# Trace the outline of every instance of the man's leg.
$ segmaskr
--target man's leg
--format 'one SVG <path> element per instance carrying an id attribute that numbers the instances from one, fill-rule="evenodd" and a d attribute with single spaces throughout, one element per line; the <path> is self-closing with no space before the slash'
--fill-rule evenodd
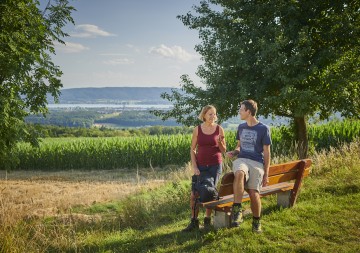
<path id="1" fill-rule="evenodd" d="M 245 175 L 244 171 L 240 170 L 236 170 L 234 174 L 233 191 L 234 189 L 234 203 L 232 209 L 231 226 L 234 227 L 238 227 L 243 220 L 242 207 L 242 201 L 244 190 L 244 185 Z"/>
<path id="2" fill-rule="evenodd" d="M 261 233 L 262 232 L 260 219 L 261 215 L 261 201 L 259 191 L 260 193 L 261 184 L 263 176 L 263 170 L 258 168 L 251 168 L 250 170 L 250 174 L 251 180 L 249 180 L 248 185 L 251 189 L 248 189 L 249 196 L 250 198 L 251 208 L 253 216 L 252 227 L 253 232 Z"/>
<path id="3" fill-rule="evenodd" d="M 262 231 L 260 219 L 261 213 L 261 201 L 259 192 L 256 190 L 250 189 L 248 190 L 251 203 L 251 208 L 253 215 L 252 227 L 252 231 L 257 233 L 261 233 Z"/>
<path id="4" fill-rule="evenodd" d="M 248 191 L 251 203 L 251 207 L 252 213 L 254 217 L 260 217 L 261 213 L 261 201 L 259 192 L 257 190 L 249 189 Z"/>
<path id="5" fill-rule="evenodd" d="M 211 224 L 211 217 L 212 209 L 206 209 L 206 216 L 204 218 L 204 228 L 206 229 L 210 228 Z"/>
<path id="6" fill-rule="evenodd" d="M 244 183 L 245 175 L 244 171 L 241 171 L 239 170 L 235 172 L 234 177 L 233 187 L 234 195 L 234 203 L 241 203 L 244 191 Z"/>

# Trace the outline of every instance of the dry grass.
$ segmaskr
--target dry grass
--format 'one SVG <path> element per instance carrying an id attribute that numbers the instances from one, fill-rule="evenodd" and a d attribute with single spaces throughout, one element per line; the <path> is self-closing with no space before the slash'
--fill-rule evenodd
<path id="1" fill-rule="evenodd" d="M 28 172 L 17 171 L 10 173 L 0 172 L 0 226 L 7 226 L 12 225 L 22 219 L 31 219 L 42 218 L 50 216 L 66 216 L 70 209 L 75 206 L 87 206 L 96 203 L 102 203 L 111 201 L 121 199 L 144 188 L 155 188 L 165 182 L 161 172 L 157 173 L 154 169 L 138 172 L 121 170 L 103 171 L 92 171 L 84 172 L 74 171 L 52 172 L 26 171 Z"/>
<path id="2" fill-rule="evenodd" d="M 0 252 L 49 252 L 49 248 L 58 249 L 76 249 L 81 240 L 74 235 L 83 227 L 103 231 L 119 229 L 123 221 L 119 215 L 109 217 L 101 214 L 91 214 L 74 213 L 74 207 L 83 206 L 90 206 L 96 203 L 105 203 L 123 199 L 139 191 L 154 189 L 163 185 L 170 180 L 178 180 L 189 178 L 191 174 L 191 169 L 188 164 L 185 168 L 169 166 L 163 169 L 152 168 L 133 170 L 81 171 L 44 172 L 40 171 L 14 171 L 9 173 L 0 170 Z M 47 217 L 51 219 L 43 219 Z"/>

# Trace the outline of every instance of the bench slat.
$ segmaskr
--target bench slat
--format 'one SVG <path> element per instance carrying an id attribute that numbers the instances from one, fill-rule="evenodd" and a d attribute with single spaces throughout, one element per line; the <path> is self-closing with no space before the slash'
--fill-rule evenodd
<path id="1" fill-rule="evenodd" d="M 294 180 L 297 178 L 298 172 L 299 171 L 292 171 L 290 172 L 273 176 L 269 177 L 269 185 L 271 185 L 283 182 Z M 304 175 L 305 176 L 309 175 L 310 171 L 309 167 L 308 169 L 305 170 Z"/>
<path id="2" fill-rule="evenodd" d="M 301 162 L 304 161 L 305 163 L 305 168 L 309 168 L 312 163 L 313 162 L 309 159 L 305 159 L 303 160 L 299 160 L 281 164 L 273 165 L 270 166 L 269 171 L 269 177 L 274 176 L 280 174 L 291 172 L 297 172 L 299 169 L 301 165 Z"/>
<path id="3" fill-rule="evenodd" d="M 269 181 L 268 185 L 270 186 L 276 184 L 288 181 L 295 180 L 297 176 L 298 171 L 291 171 L 291 172 L 283 174 L 272 176 L 269 177 Z M 225 174 L 224 178 L 226 175 L 225 182 L 230 181 L 232 181 L 226 184 L 222 183 L 219 190 L 219 197 L 223 197 L 224 196 L 233 194 L 233 184 L 234 176 L 232 172 Z M 307 168 L 304 173 L 304 176 L 308 176 L 310 173 L 310 168 Z"/>
<path id="4" fill-rule="evenodd" d="M 293 189 L 294 185 L 294 183 L 283 182 L 275 185 L 266 186 L 261 189 L 260 194 L 261 197 L 265 196 L 279 192 L 286 191 Z M 201 203 L 201 206 L 208 208 L 213 209 L 217 207 L 221 209 L 222 208 L 226 206 L 232 206 L 233 200 L 233 194 L 222 197 L 220 200 L 219 200 L 203 203 Z M 248 193 L 244 192 L 242 202 L 248 201 L 249 197 Z"/>

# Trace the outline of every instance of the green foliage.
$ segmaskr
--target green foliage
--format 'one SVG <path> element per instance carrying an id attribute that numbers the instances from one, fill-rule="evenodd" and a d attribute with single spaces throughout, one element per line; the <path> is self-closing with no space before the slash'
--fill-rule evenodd
<path id="1" fill-rule="evenodd" d="M 105 117 L 101 119 L 97 119 L 95 123 L 104 124 L 102 123 L 112 124 L 116 125 L 120 127 L 135 127 L 152 126 L 156 125 L 173 126 L 178 126 L 180 125 L 173 120 L 163 121 L 158 117 L 152 114 L 148 111 L 124 111 L 115 117 Z"/>
<path id="2" fill-rule="evenodd" d="M 196 14 L 188 13 L 179 17 L 185 25 L 198 31 L 203 43 L 195 47 L 202 56 L 205 63 L 199 67 L 198 75 L 206 81 L 206 91 L 196 87 L 186 75 L 182 77 L 184 96 L 175 90 L 172 95 L 164 94 L 164 98 L 176 103 L 174 109 L 163 114 L 164 117 L 173 116 L 181 122 L 186 121 L 180 111 L 186 114 L 194 111 L 198 112 L 207 103 L 216 105 L 221 116 L 226 119 L 237 114 L 238 103 L 242 100 L 251 98 L 261 103 L 259 114 L 267 116 L 271 114 L 293 118 L 320 113 L 322 119 L 328 118 L 331 114 L 337 111 L 350 116 L 359 116 L 360 105 L 358 100 L 359 94 L 359 67 L 360 47 L 358 36 L 360 32 L 359 3 L 347 0 L 333 2 L 329 1 L 266 1 L 225 1 L 221 0 L 209 1 L 203 0 L 200 5 L 194 7 Z M 215 4 L 220 8 L 212 8 Z"/>
<path id="3" fill-rule="evenodd" d="M 142 168 L 152 166 L 164 166 L 174 164 L 181 165 L 189 161 L 189 151 L 191 135 L 168 135 L 132 137 L 110 138 L 80 138 L 46 139 L 41 143 L 40 148 L 35 148 L 28 145 L 19 145 L 16 156 L 20 159 L 20 163 L 17 168 L 25 170 L 59 170 L 82 169 L 105 169 L 128 168 Z"/>
<path id="4" fill-rule="evenodd" d="M 287 117 L 294 120 L 298 130 L 294 135 L 306 150 L 299 150 L 299 154 L 306 156 L 307 141 L 305 119 L 319 112 L 321 119 L 326 119 L 335 112 L 340 112 L 343 116 L 360 117 L 360 84 L 359 80 L 360 58 L 360 43 L 358 39 L 360 32 L 359 1 L 346 0 L 332 1 L 313 0 L 299 1 L 248 1 L 202 0 L 199 5 L 193 7 L 195 13 L 190 12 L 179 17 L 185 26 L 198 31 L 202 43 L 196 46 L 196 50 L 202 57 L 204 64 L 199 67 L 197 74 L 205 83 L 205 89 L 196 86 L 186 74 L 182 76 L 182 93 L 178 91 L 162 94 L 164 98 L 174 103 L 173 109 L 168 111 L 156 110 L 154 114 L 166 118 L 173 117 L 183 124 L 195 124 L 197 114 L 205 104 L 216 105 L 222 121 L 237 114 L 239 101 L 252 98 L 260 104 L 259 114 L 264 116 L 273 115 Z"/>
<path id="5" fill-rule="evenodd" d="M 64 138 L 44 139 L 41 143 L 39 148 L 35 148 L 25 144 L 19 145 L 14 156 L 21 161 L 17 169 L 30 170 L 59 170 L 82 169 L 107 169 L 126 168 L 163 167 L 167 165 L 176 165 L 181 166 L 189 161 L 190 158 L 189 153 L 191 141 L 191 134 L 178 134 L 174 135 L 142 135 L 131 137 L 95 138 Z M 342 122 L 332 122 L 318 126 L 314 125 L 309 128 L 309 138 L 311 145 L 311 152 L 338 147 L 344 143 L 348 143 L 360 138 L 360 121 L 344 121 Z M 273 162 L 277 163 L 285 161 L 285 158 L 297 159 L 295 152 L 297 143 L 291 138 L 291 128 L 282 126 L 271 128 L 272 140 L 272 146 L 271 146 Z M 232 150 L 236 147 L 235 131 L 226 131 L 227 150 Z M 225 169 L 230 167 L 230 160 L 225 158 L 224 163 Z"/>
<path id="6" fill-rule="evenodd" d="M 66 127 L 50 125 L 33 125 L 41 135 L 41 136 L 45 138 L 70 137 L 130 137 L 152 135 L 164 135 L 187 134 L 192 133 L 192 129 L 187 127 L 177 127 L 155 126 L 139 128 L 124 128 L 122 129 L 102 127 L 93 127 L 89 128 L 77 127 Z"/>
<path id="7" fill-rule="evenodd" d="M 94 111 L 75 109 L 77 110 L 67 110 L 63 111 L 57 110 L 50 110 L 49 113 L 44 116 L 40 114 L 36 115 L 30 115 L 24 120 L 28 123 L 46 125 L 50 125 L 70 127 L 81 127 L 88 128 L 92 127 L 96 119 L 102 115 L 98 112 Z"/>
<path id="8" fill-rule="evenodd" d="M 360 135 L 360 121 L 350 120 L 346 120 L 342 122 L 329 122 L 328 124 L 320 125 L 314 125 L 309 128 L 309 133 L 310 139 L 316 151 L 319 151 L 323 149 L 328 149 L 331 147 L 337 147 L 345 143 L 349 143 L 355 141 Z"/>
<path id="9" fill-rule="evenodd" d="M 173 120 L 170 120 L 165 122 L 161 120 L 161 118 L 155 116 L 147 110 L 133 110 L 129 111 L 125 110 L 119 112 L 118 109 L 99 108 L 93 109 L 76 108 L 69 110 L 68 109 L 62 110 L 52 110 L 51 108 L 45 116 L 40 114 L 27 116 L 24 120 L 28 123 L 46 125 L 73 127 L 82 127 L 89 128 L 96 124 L 110 126 L 114 128 L 142 127 L 149 126 L 160 126 L 160 125 L 168 127 L 173 126 L 181 126 Z"/>
<path id="10" fill-rule="evenodd" d="M 61 30 L 67 22 L 73 22 L 70 14 L 74 9 L 68 5 L 68 0 L 59 0 L 56 5 L 50 5 L 43 15 L 39 9 L 39 2 L 30 0 L 6 0 L 0 2 L 0 123 L 0 160 L 5 161 L 5 165 L 8 169 L 16 160 L 12 159 L 13 148 L 18 141 L 26 141 L 36 145 L 36 131 L 24 124 L 24 117 L 28 115 L 47 112 L 46 106 L 47 102 L 47 93 L 50 93 L 54 98 L 58 97 L 61 85 L 60 80 L 61 72 L 59 68 L 52 63 L 50 54 L 55 54 L 54 43 L 65 43 L 61 40 L 66 34 Z"/>

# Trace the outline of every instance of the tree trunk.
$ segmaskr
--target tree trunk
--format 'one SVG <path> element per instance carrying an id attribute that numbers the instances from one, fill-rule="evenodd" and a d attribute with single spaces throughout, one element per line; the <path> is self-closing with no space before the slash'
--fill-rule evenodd
<path id="1" fill-rule="evenodd" d="M 307 126 L 305 116 L 301 116 L 303 117 L 296 117 L 294 118 L 296 139 L 298 145 L 297 150 L 299 158 L 302 159 L 307 158 L 308 152 L 308 141 Z"/>

